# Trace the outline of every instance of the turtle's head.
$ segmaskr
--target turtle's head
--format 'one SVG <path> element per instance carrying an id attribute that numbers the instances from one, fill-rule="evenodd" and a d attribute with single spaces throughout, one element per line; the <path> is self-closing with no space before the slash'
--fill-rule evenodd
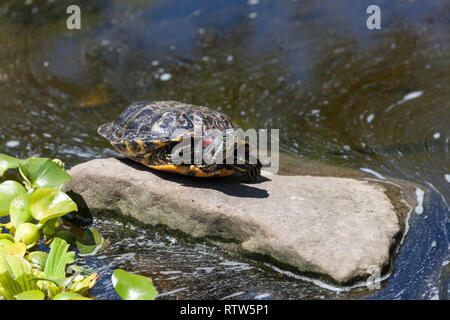
<path id="1" fill-rule="evenodd" d="M 250 145 L 245 141 L 236 136 L 232 138 L 222 135 L 206 135 L 203 139 L 204 160 L 208 164 L 223 164 L 234 169 L 249 179 L 253 181 L 257 180 L 260 176 L 261 162 L 250 151 Z"/>
<path id="2" fill-rule="evenodd" d="M 243 140 L 235 136 L 232 141 L 226 141 L 224 144 L 225 148 L 224 157 L 224 163 L 225 163 L 247 178 L 252 181 L 256 181 L 261 175 L 261 169 L 262 165 L 258 158 L 254 154 L 254 152 L 252 152 L 250 144 Z"/>

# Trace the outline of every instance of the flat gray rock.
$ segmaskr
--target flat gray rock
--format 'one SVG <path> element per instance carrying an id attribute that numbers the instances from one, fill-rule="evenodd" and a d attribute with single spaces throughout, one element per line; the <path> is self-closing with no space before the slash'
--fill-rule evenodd
<path id="1" fill-rule="evenodd" d="M 93 214 L 113 212 L 132 217 L 147 225 L 164 225 L 171 229 L 181 231 L 196 238 L 211 238 L 238 243 L 244 251 L 269 256 L 277 261 L 294 267 L 301 271 L 324 275 L 338 283 L 345 283 L 369 277 L 377 268 L 381 269 L 389 264 L 390 251 L 401 228 L 401 223 L 392 203 L 382 186 L 366 181 L 347 178 L 303 176 L 287 176 L 269 175 L 260 183 L 247 183 L 234 178 L 200 179 L 153 171 L 131 161 L 112 159 L 93 160 L 73 167 L 70 171 L 73 181 L 67 184 L 65 189 L 74 191 L 82 196 Z"/>

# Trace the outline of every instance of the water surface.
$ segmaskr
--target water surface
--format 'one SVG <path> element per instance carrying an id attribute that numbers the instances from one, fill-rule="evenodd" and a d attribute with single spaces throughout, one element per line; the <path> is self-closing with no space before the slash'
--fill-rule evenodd
<path id="1" fill-rule="evenodd" d="M 96 132 L 98 125 L 113 119 L 131 102 L 142 100 L 174 100 L 203 105 L 226 113 L 243 128 L 280 128 L 281 174 L 306 174 L 316 169 L 301 164 L 308 161 L 341 167 L 340 176 L 352 169 L 379 177 L 411 181 L 425 191 L 422 214 L 412 211 L 409 232 L 393 266 L 393 273 L 376 292 L 360 289 L 337 293 L 226 251 L 111 222 L 95 221 L 100 230 L 115 243 L 99 257 L 86 259 L 87 264 L 106 272 L 94 294 L 100 298 L 115 298 L 107 277 L 111 268 L 121 266 L 151 276 L 165 298 L 344 298 L 351 297 L 448 299 L 450 166 L 449 146 L 450 130 L 450 40 L 448 35 L 450 6 L 448 1 L 378 1 L 382 11 L 382 30 L 368 30 L 365 26 L 367 1 L 171 1 L 77 1 L 82 11 L 82 29 L 70 31 L 66 29 L 66 9 L 73 1 L 23 1 L 3 0 L 0 7 L 0 152 L 25 157 L 35 154 L 61 158 L 69 167 L 91 159 L 118 155 Z"/>

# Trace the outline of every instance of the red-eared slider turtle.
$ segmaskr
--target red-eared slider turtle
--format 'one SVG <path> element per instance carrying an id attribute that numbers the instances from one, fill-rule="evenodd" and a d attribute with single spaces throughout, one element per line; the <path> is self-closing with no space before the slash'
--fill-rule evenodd
<path id="1" fill-rule="evenodd" d="M 224 133 L 227 129 L 239 129 L 228 116 L 222 113 L 211 110 L 203 106 L 198 106 L 172 101 L 159 101 L 157 102 L 141 102 L 132 104 L 116 119 L 112 122 L 101 125 L 98 129 L 99 134 L 109 140 L 115 149 L 129 158 L 153 169 L 173 172 L 198 177 L 211 177 L 226 176 L 238 172 L 252 180 L 257 179 L 260 175 L 261 164 L 259 160 L 250 161 L 249 146 L 246 142 L 235 138 L 231 148 L 225 141 L 225 135 L 219 140 L 202 137 L 201 143 L 204 149 L 212 142 L 219 141 L 222 153 L 217 153 L 223 160 L 208 164 L 203 161 L 194 161 L 194 142 L 190 148 L 189 163 L 180 163 L 172 160 L 172 151 L 175 146 L 179 146 L 181 141 L 186 141 L 187 136 L 194 141 L 200 123 L 202 133 L 212 129 L 217 129 Z M 238 156 L 237 149 L 239 145 L 243 146 L 245 151 L 244 159 L 240 155 L 241 162 L 235 161 L 230 165 L 226 160 L 226 155 L 232 155 L 236 161 Z"/>

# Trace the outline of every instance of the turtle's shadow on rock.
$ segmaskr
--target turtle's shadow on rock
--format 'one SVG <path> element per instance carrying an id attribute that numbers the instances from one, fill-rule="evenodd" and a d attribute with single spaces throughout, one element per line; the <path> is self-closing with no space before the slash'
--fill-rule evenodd
<path id="1" fill-rule="evenodd" d="M 237 175 L 227 176 L 228 177 L 208 178 L 198 178 L 176 174 L 162 171 L 154 170 L 134 161 L 128 159 L 120 158 L 118 160 L 127 165 L 132 167 L 137 170 L 149 172 L 163 179 L 175 182 L 185 186 L 197 188 L 210 189 L 219 191 L 230 196 L 246 198 L 267 198 L 270 194 L 264 189 L 263 189 L 248 185 L 249 182 Z M 270 179 L 261 176 L 257 183 L 260 182 L 270 181 Z"/>

